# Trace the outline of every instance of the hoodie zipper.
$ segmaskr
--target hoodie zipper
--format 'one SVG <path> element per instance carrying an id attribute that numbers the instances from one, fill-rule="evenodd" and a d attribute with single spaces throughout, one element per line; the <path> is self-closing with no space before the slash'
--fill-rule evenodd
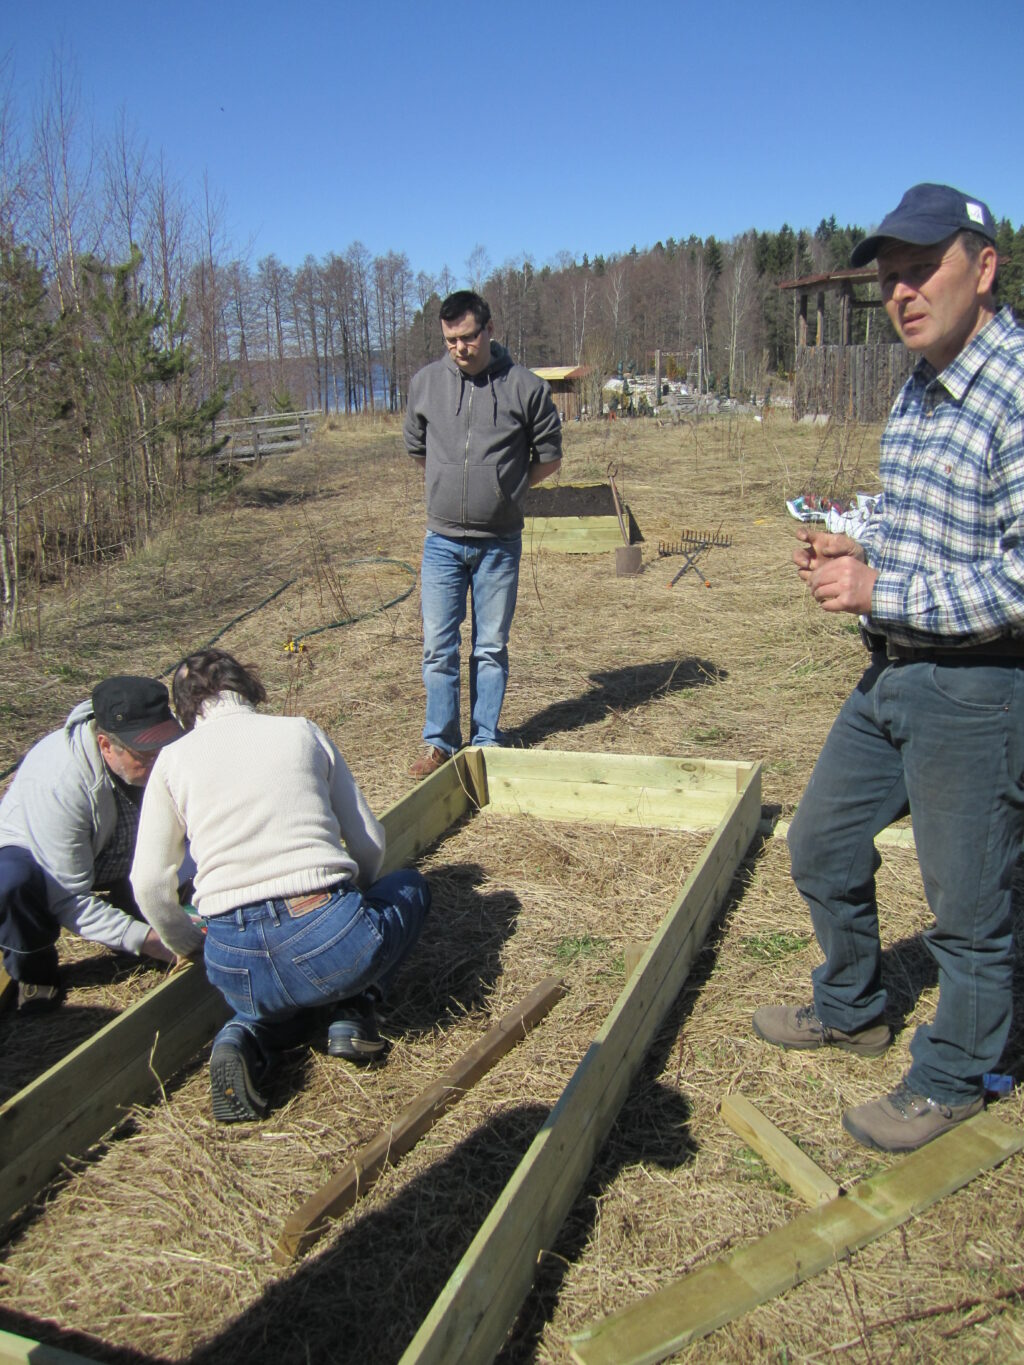
<path id="1" fill-rule="evenodd" d="M 468 473 L 470 457 L 471 430 L 473 398 L 476 386 L 472 382 L 469 386 L 469 400 L 467 408 L 467 432 L 464 456 L 463 499 L 462 522 L 464 528 L 468 523 L 469 516 L 468 509 Z"/>

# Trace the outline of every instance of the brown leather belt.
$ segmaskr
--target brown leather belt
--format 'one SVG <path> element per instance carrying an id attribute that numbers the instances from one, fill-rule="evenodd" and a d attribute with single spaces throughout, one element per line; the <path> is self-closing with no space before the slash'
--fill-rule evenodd
<path id="1" fill-rule="evenodd" d="M 347 883 L 343 882 L 333 887 L 299 896 L 281 898 L 290 917 L 297 918 L 320 908 L 327 904 Z"/>
<path id="2" fill-rule="evenodd" d="M 947 648 L 930 646 L 914 647 L 892 642 L 884 635 L 868 631 L 861 627 L 861 637 L 866 648 L 873 653 L 884 653 L 889 660 L 895 662 L 940 662 L 944 663 L 967 662 L 982 664 L 1009 664 L 1018 663 L 1024 667 L 1024 638 L 1006 637 L 978 644 Z"/>

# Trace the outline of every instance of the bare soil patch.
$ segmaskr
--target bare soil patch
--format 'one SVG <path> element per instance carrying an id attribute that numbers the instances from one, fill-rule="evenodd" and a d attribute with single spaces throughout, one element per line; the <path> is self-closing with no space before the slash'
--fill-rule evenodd
<path id="1" fill-rule="evenodd" d="M 74 1168 L 13 1231 L 0 1275 L 0 1324 L 107 1361 L 284 1362 L 397 1360 L 548 1112 L 622 985 L 625 947 L 649 937 L 699 855 L 701 837 L 507 819 L 483 811 L 444 839 L 422 860 L 435 900 L 424 942 L 400 980 L 386 1029 L 394 1044 L 386 1066 L 367 1073 L 325 1055 L 318 1039 L 294 1052 L 276 1081 L 267 1122 L 220 1129 L 210 1115 L 204 1056 L 119 1135 Z M 789 563 L 794 526 L 783 500 L 809 488 L 829 497 L 876 489 L 877 429 L 792 427 L 786 418 L 725 417 L 671 428 L 631 421 L 569 428 L 563 481 L 602 484 L 610 463 L 646 537 L 642 574 L 617 578 L 613 556 L 524 555 L 504 724 L 512 743 L 555 749 L 761 760 L 765 815 L 791 815 L 837 707 L 859 675 L 863 653 L 852 623 L 828 618 L 811 604 Z M 275 709 L 308 714 L 331 732 L 378 811 L 405 794 L 423 720 L 417 570 L 423 531 L 421 475 L 403 454 L 397 422 L 335 423 L 309 451 L 252 471 L 218 510 L 182 522 L 137 559 L 72 583 L 41 601 L 21 640 L 0 645 L 0 769 L 7 766 L 109 671 L 162 671 L 211 637 L 261 669 Z M 749 1015 L 765 1000 L 803 1001 L 818 956 L 808 918 L 790 883 L 785 842 L 769 836 L 748 851 L 725 909 L 556 1243 L 545 1256 L 502 1361 L 567 1362 L 570 1332 L 793 1218 L 802 1204 L 722 1123 L 715 1110 L 724 1093 L 740 1090 L 843 1184 L 891 1163 L 855 1145 L 840 1128 L 841 1110 L 894 1084 L 905 1067 L 910 1033 L 933 1009 L 937 985 L 919 936 L 929 919 L 913 852 L 885 849 L 879 891 L 896 1048 L 880 1060 L 778 1053 L 752 1036 Z M 695 1361 L 1012 1361 L 1024 1351 L 1021 1165 L 1018 1157 L 844 1263 L 714 1333 L 680 1357 Z M 563 974 L 570 989 L 550 1017 L 500 1064 L 295 1267 L 282 1271 L 270 1259 L 284 1217 L 546 974 Z M 0 1083 L 9 1094 L 46 1048 L 66 1049 L 158 977 L 82 945 L 66 945 L 73 1006 L 49 1022 L 0 1020 Z M 699 526 L 732 538 L 700 559 L 705 582 L 653 548 Z M 1024 1048 L 1018 1023 L 1003 1068 L 1019 1072 Z M 1016 1092 L 998 1112 L 1020 1124 L 1024 1102 Z"/>

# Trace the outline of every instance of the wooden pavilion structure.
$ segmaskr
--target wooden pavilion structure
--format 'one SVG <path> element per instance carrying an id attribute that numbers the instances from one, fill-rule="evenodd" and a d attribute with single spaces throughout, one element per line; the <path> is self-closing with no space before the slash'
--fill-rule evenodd
<path id="1" fill-rule="evenodd" d="M 847 268 L 781 282 L 778 288 L 798 293 L 793 419 L 822 414 L 837 420 L 884 421 L 899 390 L 913 366 L 914 358 L 900 342 L 852 344 L 854 310 L 881 308 L 881 299 L 856 295 L 855 285 L 877 282 L 876 268 L 872 265 L 860 268 Z M 825 306 L 827 293 L 838 293 L 838 342 L 825 343 Z M 816 305 L 815 342 L 809 341 L 809 302 L 813 293 Z"/>

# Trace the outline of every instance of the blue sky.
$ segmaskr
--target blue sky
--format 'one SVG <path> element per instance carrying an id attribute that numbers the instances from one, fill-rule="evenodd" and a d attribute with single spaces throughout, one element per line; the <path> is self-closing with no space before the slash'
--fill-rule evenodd
<path id="1" fill-rule="evenodd" d="M 222 204 L 228 251 L 254 261 L 272 252 L 290 266 L 361 240 L 371 252 L 405 251 L 414 271 L 438 272 L 446 263 L 461 284 L 469 255 L 480 244 L 494 266 L 528 253 L 539 266 L 563 252 L 607 255 L 668 238 L 816 225 L 824 215 L 870 227 L 918 180 L 943 180 L 988 200 L 996 216 L 1024 222 L 1024 177 L 1020 173 L 1024 96 L 1017 74 L 1024 49 L 1024 4 L 998 0 L 974 10 L 960 0 L 920 5 L 864 0 L 859 4 L 676 0 L 649 7 L 598 0 L 464 5 L 266 0 L 5 1 L 0 40 L 14 112 L 27 127 L 56 52 L 77 79 L 82 116 L 102 138 L 121 117 L 197 199 L 205 177 Z"/>

